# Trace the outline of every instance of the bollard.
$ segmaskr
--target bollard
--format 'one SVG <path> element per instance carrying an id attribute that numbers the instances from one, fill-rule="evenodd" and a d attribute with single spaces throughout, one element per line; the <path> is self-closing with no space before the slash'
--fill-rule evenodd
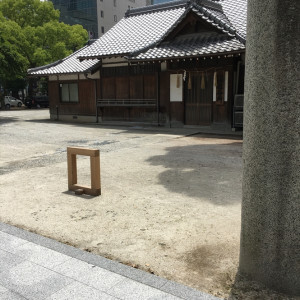
<path id="1" fill-rule="evenodd" d="M 67 147 L 67 153 L 68 175 L 68 187 L 70 191 L 75 191 L 82 190 L 86 194 L 93 196 L 97 196 L 101 195 L 101 190 L 100 167 L 100 154 L 99 150 L 95 149 L 89 149 L 73 147 Z M 76 155 L 90 156 L 91 180 L 91 187 L 82 186 L 77 183 L 77 166 Z"/>

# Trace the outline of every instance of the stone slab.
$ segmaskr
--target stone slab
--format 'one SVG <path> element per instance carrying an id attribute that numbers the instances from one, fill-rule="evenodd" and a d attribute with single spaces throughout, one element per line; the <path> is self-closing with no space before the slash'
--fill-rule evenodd
<path id="1" fill-rule="evenodd" d="M 20 295 L 11 291 L 7 290 L 6 292 L 2 293 L 0 293 L 0 299 L 7 300 L 27 300 L 27 299 Z"/>
<path id="2" fill-rule="evenodd" d="M 23 229 L 3 223 L 0 222 L 0 234 L 1 236 L 1 231 L 4 233 L 8 233 L 14 236 L 25 240 L 42 246 L 72 257 L 76 257 L 82 254 L 85 251 L 83 251 L 79 249 L 59 242 L 54 240 Z"/>
<path id="3" fill-rule="evenodd" d="M 138 269 L 133 268 L 115 261 L 110 260 L 59 242 L 13 226 L 6 224 L 0 222 L 0 238 L 1 240 L 1 231 L 7 239 L 8 235 L 16 237 L 15 246 L 10 247 L 10 251 L 15 251 L 16 247 L 25 246 L 24 240 L 58 252 L 63 255 L 67 255 L 73 258 L 57 266 L 52 266 L 56 273 L 58 271 L 63 278 L 68 277 L 72 281 L 77 280 L 84 285 L 90 278 L 94 288 L 102 291 L 110 289 L 116 284 L 116 289 L 114 293 L 118 293 L 117 285 L 124 283 L 125 289 L 131 281 L 135 281 L 149 288 L 159 289 L 163 291 L 163 297 L 172 297 L 168 293 L 176 297 L 183 299 L 204 299 L 202 300 L 220 299 L 191 288 L 148 273 Z M 107 283 L 100 282 L 103 279 L 108 279 Z M 90 276 L 97 274 L 94 279 Z M 73 264 L 78 266 L 73 269 Z M 166 298 L 157 298 L 160 299 L 168 299 Z M 96 268 L 96 270 L 90 270 Z"/>
<path id="4" fill-rule="evenodd" d="M 13 253 L 30 261 L 39 265 L 50 269 L 65 262 L 71 258 L 68 256 L 42 246 L 34 244 L 35 243 L 29 242 L 17 247 L 13 250 Z"/>
<path id="5" fill-rule="evenodd" d="M 126 278 L 118 274 L 109 271 L 99 267 L 87 263 L 77 259 L 72 258 L 66 262 L 52 269 L 56 272 L 62 275 L 67 276 L 82 283 L 87 284 L 92 287 L 102 291 L 105 291 L 117 284 L 126 279 Z"/>
<path id="6" fill-rule="evenodd" d="M 141 300 L 152 299 L 162 299 L 175 300 L 182 299 L 177 297 L 161 291 L 157 289 L 151 287 L 138 282 L 134 281 L 130 279 L 126 279 L 109 290 L 106 292 L 120 299 L 128 300 L 137 299 Z"/>
<path id="7" fill-rule="evenodd" d="M 36 265 L 30 262 L 26 261 L 9 269 L 9 271 L 0 273 L 0 285 L 1 285 L 9 290 L 22 296 L 28 299 L 36 300 L 43 299 L 51 295 L 65 286 L 73 282 L 73 280 L 67 277 L 58 274 L 52 271 L 42 267 Z"/>
<path id="8" fill-rule="evenodd" d="M 4 293 L 8 291 L 6 288 L 1 285 L 0 286 L 0 296 L 3 292 Z"/>
<path id="9" fill-rule="evenodd" d="M 10 268 L 14 267 L 14 266 L 19 264 L 25 261 L 25 259 L 15 255 L 11 253 L 6 251 L 0 250 L 0 273 L 4 272 L 8 272 Z M 0 288 L 0 294 L 1 292 L 1 286 Z M 1 243 L 2 241 L 0 237 Z"/>
<path id="10" fill-rule="evenodd" d="M 0 249 L 3 250 L 10 252 L 14 251 L 15 248 L 19 246 L 28 242 L 28 241 L 19 238 L 4 232 L 1 232 L 0 230 L 0 237 L 1 241 L 0 245 Z"/>
<path id="11" fill-rule="evenodd" d="M 118 299 L 105 293 L 93 288 L 78 282 L 74 282 L 47 298 L 47 300 L 72 300 L 76 299 L 77 300 L 100 300 L 98 299 L 105 300 L 113 300 Z"/>

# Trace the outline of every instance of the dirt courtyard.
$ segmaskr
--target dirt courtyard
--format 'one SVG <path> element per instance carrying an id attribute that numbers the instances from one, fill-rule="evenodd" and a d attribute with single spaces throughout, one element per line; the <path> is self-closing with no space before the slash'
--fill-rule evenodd
<path id="1" fill-rule="evenodd" d="M 77 247 L 148 271 L 161 276 L 218 296 L 227 296 L 234 281 L 238 263 L 240 224 L 242 166 L 242 139 L 197 134 L 197 129 L 122 127 L 68 124 L 50 121 L 48 110 L 12 110 L 0 112 L 0 221 L 20 227 Z M 74 146 L 100 149 L 102 194 L 100 197 L 77 196 L 67 190 L 67 169 L 66 146 Z M 78 184 L 89 184 L 89 158 L 78 156 Z"/>

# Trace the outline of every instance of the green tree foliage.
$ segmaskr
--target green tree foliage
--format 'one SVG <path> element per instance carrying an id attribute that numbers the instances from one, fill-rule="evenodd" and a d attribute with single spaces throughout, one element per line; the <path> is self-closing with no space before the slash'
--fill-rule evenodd
<path id="1" fill-rule="evenodd" d="M 4 91 L 7 86 L 8 81 L 12 80 L 16 80 L 24 77 L 28 66 L 27 60 L 20 54 L 19 50 L 23 40 L 23 36 L 21 33 L 21 28 L 14 21 L 6 20 L 0 12 L 0 85 L 4 86 Z M 0 89 L 0 100 L 3 107 L 4 105 L 4 99 Z"/>
<path id="2" fill-rule="evenodd" d="M 70 54 L 74 51 L 82 47 L 87 40 L 87 32 L 83 29 L 81 25 L 75 25 L 71 26 L 57 21 L 51 21 L 41 26 L 36 26 L 33 31 L 32 28 L 27 27 L 24 31 L 27 40 L 31 40 L 34 42 L 30 44 L 25 48 L 25 54 L 31 62 L 31 66 L 37 66 L 49 63 L 65 57 Z"/>
<path id="3" fill-rule="evenodd" d="M 0 9 L 2 13 L 7 19 L 15 21 L 19 26 L 23 28 L 29 26 L 31 27 L 44 26 L 42 25 L 51 21 L 59 21 L 59 11 L 54 10 L 52 2 L 48 1 L 41 2 L 40 0 L 2 0 L 0 4 Z"/>
<path id="4" fill-rule="evenodd" d="M 0 3 L 0 79 L 3 85 L 3 80 L 9 80 L 19 78 L 25 75 L 27 68 L 31 68 L 47 64 L 63 58 L 80 48 L 87 42 L 88 35 L 81 25 L 74 25 L 72 26 L 59 22 L 59 11 L 54 9 L 52 2 L 36 0 L 2 0 Z"/>

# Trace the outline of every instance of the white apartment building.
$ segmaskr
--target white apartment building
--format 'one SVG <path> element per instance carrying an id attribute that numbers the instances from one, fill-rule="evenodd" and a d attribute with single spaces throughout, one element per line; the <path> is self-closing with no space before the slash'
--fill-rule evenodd
<path id="1" fill-rule="evenodd" d="M 98 30 L 98 37 L 102 36 L 105 33 L 112 27 L 121 19 L 124 17 L 125 13 L 128 9 L 145 6 L 151 4 L 151 0 L 97 0 L 97 8 Z"/>

